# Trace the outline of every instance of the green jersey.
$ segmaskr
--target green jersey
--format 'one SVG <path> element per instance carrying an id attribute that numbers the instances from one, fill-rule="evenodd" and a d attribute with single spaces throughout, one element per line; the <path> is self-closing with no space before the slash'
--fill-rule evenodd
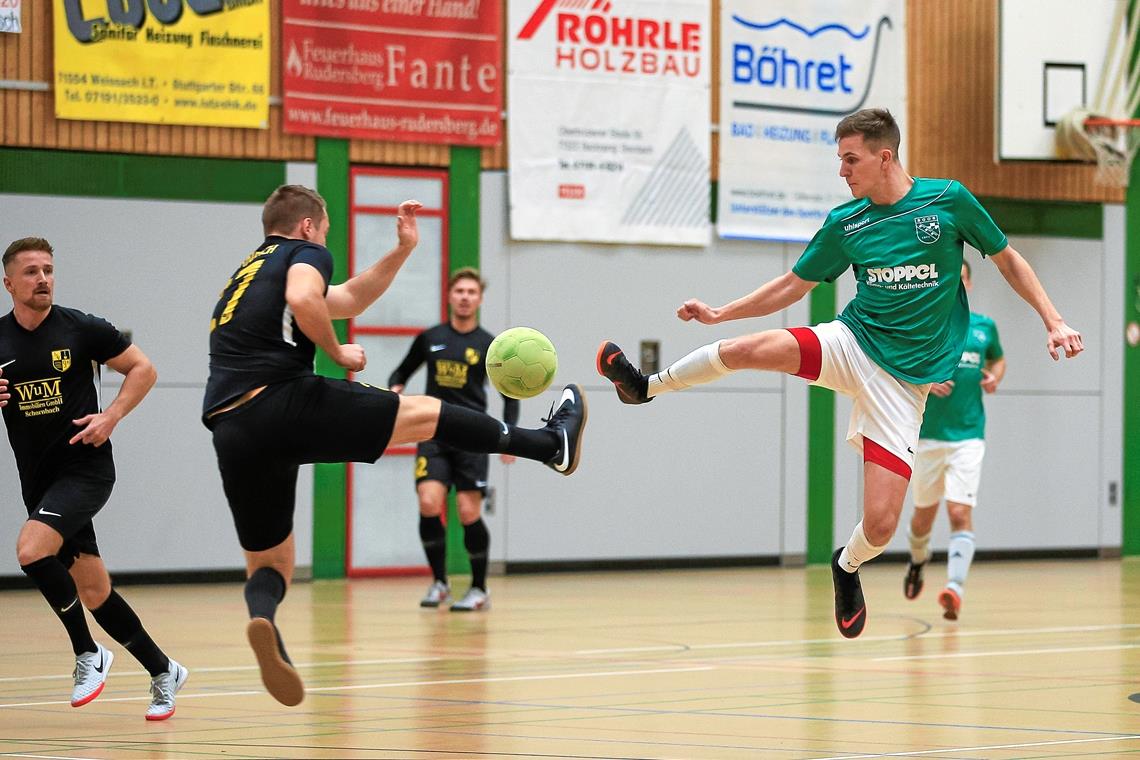
<path id="1" fill-rule="evenodd" d="M 947 397 L 928 396 L 919 438 L 946 441 L 958 441 L 984 438 L 985 416 L 981 383 L 986 363 L 1002 358 L 1003 353 L 996 326 L 990 317 L 971 312 L 964 348 L 956 371 L 953 377 L 954 387 Z"/>
<path id="2" fill-rule="evenodd" d="M 857 294 L 838 317 L 851 329 L 863 350 L 873 361 L 895 377 L 917 385 L 950 379 L 960 358 L 970 310 L 961 278 L 964 242 L 968 242 L 985 256 L 1005 250 L 1008 240 L 971 193 L 955 180 L 916 178 L 909 192 L 897 203 L 881 206 L 859 198 L 834 208 L 791 271 L 807 281 L 832 281 L 851 267 L 857 282 Z"/>

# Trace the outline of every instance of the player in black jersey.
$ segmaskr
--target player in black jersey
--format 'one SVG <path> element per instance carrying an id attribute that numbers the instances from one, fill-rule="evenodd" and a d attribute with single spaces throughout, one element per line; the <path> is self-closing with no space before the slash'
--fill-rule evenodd
<path id="1" fill-rule="evenodd" d="M 420 603 L 422 607 L 437 607 L 451 598 L 446 571 L 446 531 L 442 519 L 447 493 L 454 485 L 458 510 L 472 569 L 472 585 L 462 598 L 451 606 L 452 611 L 478 611 L 491 606 L 486 584 L 490 536 L 481 516 L 481 504 L 487 488 L 488 454 L 466 452 L 432 440 L 418 443 L 415 464 L 415 474 L 420 513 L 419 534 L 435 579 Z M 448 297 L 450 309 L 449 321 L 429 328 L 416 337 L 401 363 L 391 374 L 388 383 L 392 391 L 402 393 L 408 379 L 424 363 L 428 364 L 425 394 L 481 412 L 487 409 L 485 357 L 493 336 L 478 325 L 478 310 L 481 305 L 485 285 L 476 269 L 465 267 L 454 272 L 449 279 Z M 519 411 L 518 400 L 504 396 L 503 420 L 515 425 Z M 500 454 L 505 464 L 514 460 L 510 454 Z"/>
<path id="2" fill-rule="evenodd" d="M 417 201 L 402 202 L 397 213 L 397 245 L 373 265 L 340 285 L 330 285 L 334 260 L 324 244 L 330 225 L 324 200 L 312 189 L 287 184 L 274 191 L 265 204 L 262 219 L 266 240 L 240 264 L 223 290 L 210 324 L 210 372 L 204 400 L 203 421 L 212 432 L 223 484 L 247 564 L 245 595 L 251 620 L 246 630 L 268 692 L 284 705 L 297 705 L 304 697 L 304 684 L 289 660 L 273 619 L 294 572 L 293 511 L 298 465 L 317 462 L 376 461 L 389 445 L 404 445 L 432 439 L 470 451 L 507 453 L 538 461 L 567 476 L 577 468 L 587 409 L 579 386 L 567 385 L 542 429 L 517 428 L 476 411 L 427 396 L 403 396 L 362 383 L 317 376 L 313 371 L 314 348 L 319 345 L 339 366 L 354 372 L 365 368 L 363 347 L 339 342 L 331 320 L 355 317 L 382 295 L 418 242 Z"/>
<path id="3" fill-rule="evenodd" d="M 102 628 L 141 662 L 151 675 L 151 701 L 146 713 L 147 720 L 164 720 L 174 714 L 175 694 L 187 680 L 188 670 L 165 655 L 145 631 L 137 615 L 114 589 L 96 541 L 92 520 L 109 498 L 116 477 L 109 438 L 117 424 L 147 395 L 157 376 L 149 359 L 111 324 L 98 317 L 54 304 L 54 262 L 52 246 L 43 238 L 25 238 L 12 242 L 3 254 L 4 286 L 13 298 L 13 310 L 0 319 L 0 405 L 16 463 L 28 517 L 17 539 L 17 557 L 22 570 L 34 582 L 66 628 L 76 659 L 71 706 L 80 707 L 101 694 L 114 654 L 93 640 L 82 608 L 87 607 Z M 120 392 L 106 411 L 99 408 L 97 367 L 104 363 L 124 376 Z"/>

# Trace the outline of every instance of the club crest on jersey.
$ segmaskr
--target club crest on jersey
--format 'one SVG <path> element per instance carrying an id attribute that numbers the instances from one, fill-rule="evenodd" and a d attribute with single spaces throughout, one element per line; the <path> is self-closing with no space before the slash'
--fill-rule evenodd
<path id="1" fill-rule="evenodd" d="M 69 349 L 60 349 L 58 350 L 53 350 L 51 354 L 53 368 L 60 372 L 65 372 L 71 367 L 71 354 Z"/>
<path id="2" fill-rule="evenodd" d="M 919 241 L 925 244 L 933 244 L 939 240 L 941 232 L 939 218 L 936 214 L 928 216 L 916 217 L 914 221 L 917 237 Z"/>
<path id="3" fill-rule="evenodd" d="M 468 347 L 465 351 L 465 359 L 469 365 L 474 365 L 478 364 L 480 357 L 479 353 L 474 348 Z"/>

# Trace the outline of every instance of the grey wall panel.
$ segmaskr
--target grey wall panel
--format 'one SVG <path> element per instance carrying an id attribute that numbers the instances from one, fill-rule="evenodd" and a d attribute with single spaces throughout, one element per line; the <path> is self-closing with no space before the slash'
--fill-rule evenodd
<path id="1" fill-rule="evenodd" d="M 546 469 L 517 467 L 511 474 L 510 560 L 525 560 L 755 555 L 780 554 L 781 473 L 778 444 L 762 445 L 762 441 L 777 441 L 782 424 L 780 394 L 709 393 L 703 394 L 675 394 L 644 407 L 623 406 L 612 393 L 592 395 L 587 445 L 579 471 L 565 480 Z"/>
<path id="2" fill-rule="evenodd" d="M 112 571 L 239 568 L 244 566 L 222 493 L 208 433 L 199 421 L 201 399 L 208 370 L 208 323 L 216 297 L 237 265 L 262 240 L 259 205 L 11 195 L 0 195 L 0 241 L 36 234 L 48 238 L 56 249 L 57 303 L 103 315 L 122 329 L 131 330 L 135 341 L 153 360 L 159 372 L 158 385 L 114 434 L 119 481 L 110 503 L 95 522 Z M 19 574 L 14 557 L 15 538 L 24 518 L 12 455 L 0 453 L 0 563 L 0 574 Z M 310 468 L 303 468 L 298 487 L 297 526 L 298 566 L 311 565 L 312 482 Z M 104 374 L 103 403 L 109 403 L 117 389 L 117 375 Z"/>
<path id="3" fill-rule="evenodd" d="M 742 372 L 682 394 L 672 394 L 640 408 L 620 405 L 610 385 L 596 374 L 595 357 L 599 341 L 612 338 L 636 356 L 641 339 L 660 340 L 663 366 L 705 342 L 786 325 L 786 314 L 710 327 L 679 321 L 674 311 L 686 298 L 695 297 L 715 305 L 737 298 L 787 270 L 790 252 L 781 244 L 718 240 L 706 249 L 515 242 L 508 239 L 505 175 L 483 173 L 481 227 L 483 273 L 491 282 L 481 320 L 493 332 L 510 325 L 529 324 L 545 331 L 559 350 L 560 368 L 556 383 L 581 382 L 589 394 L 590 416 L 581 469 L 567 480 L 523 461 L 507 468 L 493 462 L 490 477 L 496 488 L 496 510 L 488 522 L 494 534 L 492 558 L 517 561 L 782 554 L 803 552 L 804 484 L 806 437 L 801 424 L 791 455 L 784 443 L 786 379 L 774 373 Z M 554 390 L 522 405 L 522 422 L 532 425 L 556 396 Z M 781 514 L 787 498 L 796 499 L 793 517 Z M 789 463 L 800 476 L 789 485 L 784 472 Z M 796 323 L 806 320 L 806 304 L 800 305 Z M 806 408 L 806 391 L 793 403 Z"/>

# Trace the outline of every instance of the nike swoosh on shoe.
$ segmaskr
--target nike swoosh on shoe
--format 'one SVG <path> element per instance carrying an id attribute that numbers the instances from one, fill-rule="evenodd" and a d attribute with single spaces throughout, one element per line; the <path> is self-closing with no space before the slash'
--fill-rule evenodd
<path id="1" fill-rule="evenodd" d="M 561 432 L 563 437 L 562 452 L 562 461 L 559 463 L 554 465 L 554 469 L 560 472 L 565 472 L 569 466 L 570 460 L 568 437 L 564 428 Z"/>

